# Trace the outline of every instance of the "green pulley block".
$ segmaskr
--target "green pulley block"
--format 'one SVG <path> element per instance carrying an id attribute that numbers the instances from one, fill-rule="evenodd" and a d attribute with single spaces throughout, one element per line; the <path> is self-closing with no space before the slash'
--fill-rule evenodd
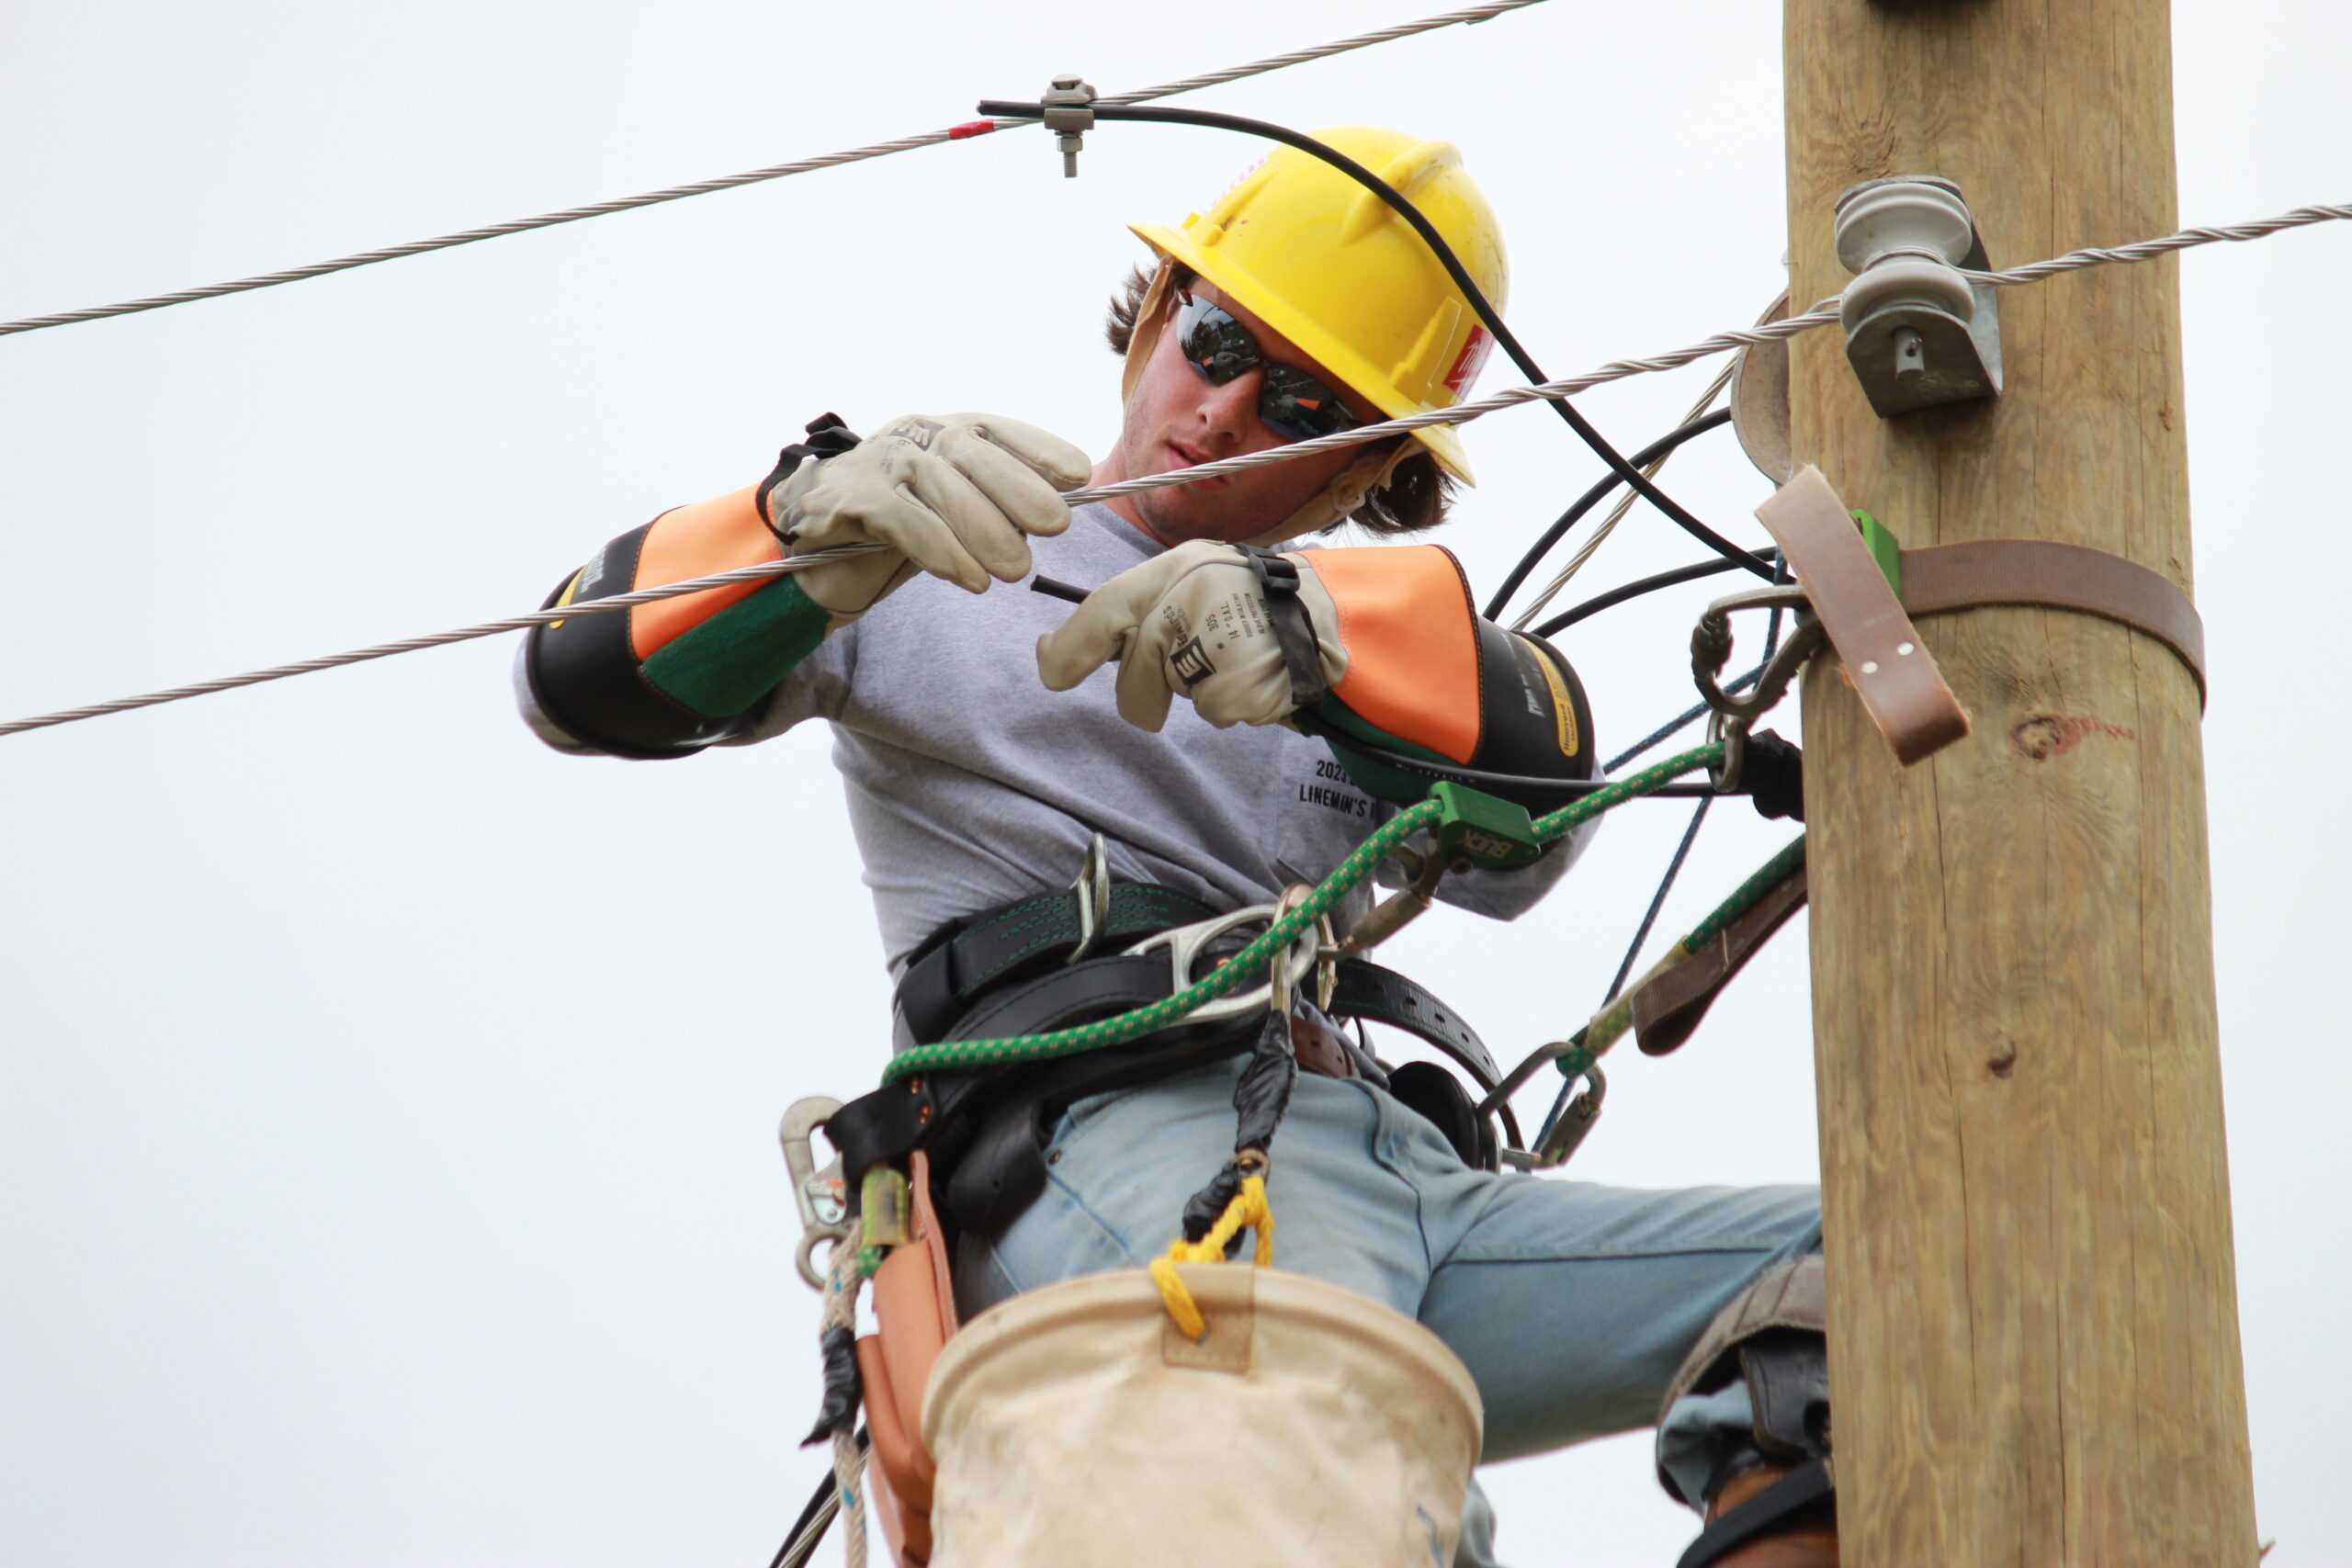
<path id="1" fill-rule="evenodd" d="M 1465 863 L 1480 868 L 1505 869 L 1531 863 L 1543 849 L 1529 812 L 1521 806 L 1449 780 L 1432 785 L 1427 796 L 1442 808 L 1435 829 L 1441 856 L 1450 866 Z"/>

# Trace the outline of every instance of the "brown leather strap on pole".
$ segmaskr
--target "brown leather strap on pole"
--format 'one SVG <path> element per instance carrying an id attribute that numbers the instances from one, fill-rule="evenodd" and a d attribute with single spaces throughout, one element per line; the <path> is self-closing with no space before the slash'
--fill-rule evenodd
<path id="1" fill-rule="evenodd" d="M 1969 717 L 1950 689 L 1856 526 L 1852 513 L 1816 468 L 1808 464 L 1756 512 L 1770 532 L 1844 664 L 1845 673 L 1900 763 L 1910 765 L 1967 736 Z"/>
<path id="2" fill-rule="evenodd" d="M 2207 692 L 2202 620 L 2185 593 L 2165 576 L 2121 557 L 2082 546 L 2040 540 L 1993 539 L 1903 550 L 1901 557 L 1903 608 L 1914 618 L 1984 605 L 2029 605 L 2087 613 L 2123 624 L 2166 644 L 2187 665 L 2200 690 L 2200 705 Z"/>

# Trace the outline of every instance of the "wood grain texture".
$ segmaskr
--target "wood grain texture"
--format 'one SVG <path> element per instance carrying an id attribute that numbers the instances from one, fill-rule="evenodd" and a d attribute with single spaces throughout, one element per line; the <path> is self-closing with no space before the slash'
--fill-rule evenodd
<path id="1" fill-rule="evenodd" d="M 1841 1522 L 1847 1562 L 1859 1567 L 2253 1562 L 2256 1550 L 2221 1107 L 2198 689 L 2165 647 L 2115 623 L 2064 611 L 1996 606 L 1935 617 L 1920 632 L 1976 724 L 1973 737 L 1911 770 L 1897 769 L 1832 660 L 1816 660 L 1804 685 L 1815 991 Z M 1997 266 L 2169 231 L 2175 225 L 2168 7 L 2160 0 L 1785 0 L 1793 297 L 1810 302 L 1845 286 L 1832 246 L 1835 197 L 1859 180 L 1922 172 L 1959 181 Z M 1998 401 L 1876 419 L 1829 330 L 1795 340 L 1791 370 L 1793 452 L 1913 547 L 1994 537 L 2052 538 L 2121 554 L 2191 587 L 2176 263 L 2100 268 L 2000 294 L 2007 391 Z"/>

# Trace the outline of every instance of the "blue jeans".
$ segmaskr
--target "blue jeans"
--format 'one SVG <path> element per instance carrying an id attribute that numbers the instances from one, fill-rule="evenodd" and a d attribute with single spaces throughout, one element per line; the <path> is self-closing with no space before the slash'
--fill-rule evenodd
<path id="1" fill-rule="evenodd" d="M 1818 1247 L 1818 1195 L 1813 1187 L 1643 1190 L 1468 1168 L 1430 1122 L 1369 1084 L 1304 1075 L 1273 1146 L 1269 1192 L 1277 1266 L 1351 1289 L 1415 1318 L 1437 1334 L 1473 1373 L 1485 1405 L 1484 1460 L 1501 1461 L 1652 1424 L 1669 1380 L 1714 1314 L 1767 1266 Z M 1229 1097 L 1239 1066 L 1229 1061 L 1075 1103 L 1050 1136 L 1047 1188 L 985 1258 L 996 1278 L 960 1281 L 967 1296 L 994 1299 L 1086 1273 L 1144 1266 L 1176 1236 L 1182 1203 L 1230 1157 L 1236 1124 Z M 1458 1565 L 1490 1564 L 1485 1505 L 1473 1492 Z"/>

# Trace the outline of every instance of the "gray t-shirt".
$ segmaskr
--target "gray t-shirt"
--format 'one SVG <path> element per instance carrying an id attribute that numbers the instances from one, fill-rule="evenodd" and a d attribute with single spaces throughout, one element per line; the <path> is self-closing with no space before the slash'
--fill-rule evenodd
<path id="1" fill-rule="evenodd" d="M 1288 884 L 1324 877 L 1393 809 L 1357 790 L 1320 743 L 1283 727 L 1211 728 L 1181 700 L 1158 735 L 1129 726 L 1114 710 L 1114 665 L 1066 694 L 1048 692 L 1036 672 L 1035 643 L 1072 608 L 1018 584 L 996 583 L 978 597 L 929 575 L 918 576 L 819 648 L 781 686 L 755 728 L 732 744 L 767 739 L 810 716 L 830 719 L 853 822 L 891 966 L 944 921 L 1071 885 L 1094 831 L 1107 840 L 1113 878 L 1175 888 L 1220 908 L 1272 901 Z M 1036 570 L 1091 590 L 1162 548 L 1098 503 L 1078 507 L 1066 534 L 1033 542 Z M 1440 897 L 1479 912 L 1510 919 L 1537 901 L 1582 849 L 1578 841 L 1519 872 L 1448 877 Z M 1370 897 L 1360 890 L 1343 912 L 1351 917 Z"/>

